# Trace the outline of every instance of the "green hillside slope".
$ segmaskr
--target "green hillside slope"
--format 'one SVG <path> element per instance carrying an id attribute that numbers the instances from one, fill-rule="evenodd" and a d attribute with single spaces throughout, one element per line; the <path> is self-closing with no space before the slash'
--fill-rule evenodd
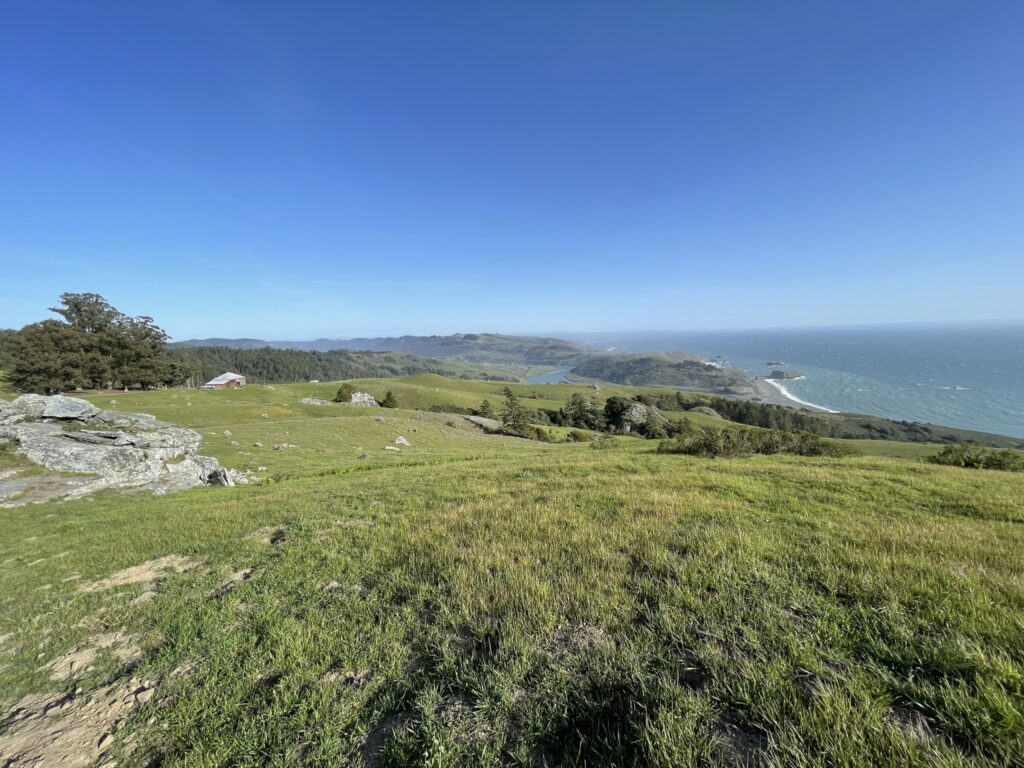
<path id="1" fill-rule="evenodd" d="M 1024 750 L 1024 588 L 1019 557 L 1024 545 L 1024 475 L 936 466 L 905 457 L 703 459 L 655 453 L 656 442 L 621 436 L 606 450 L 487 435 L 458 415 L 301 404 L 301 397 L 324 396 L 326 387 L 295 385 L 216 392 L 161 391 L 91 399 L 105 407 L 145 411 L 201 430 L 208 450 L 231 466 L 266 464 L 266 485 L 189 491 L 161 497 L 108 493 L 89 499 L 0 510 L 0 761 L 41 701 L 57 702 L 48 723 L 78 724 L 93 738 L 85 751 L 124 766 L 262 765 L 846 765 L 850 766 L 1011 765 Z M 501 385 L 425 377 L 364 381 L 361 388 L 391 387 L 406 406 L 428 407 L 460 395 L 471 404 Z M 88 704 L 113 685 L 136 691 L 117 729 Z M 525 400 L 557 403 L 586 386 L 515 386 Z M 66 660 L 98 644 L 108 643 L 77 667 Z M 165 564 L 161 577 L 139 579 L 139 574 L 155 564 Z M 412 444 L 392 452 L 398 434 Z M 275 440 L 296 447 L 274 452 Z"/>

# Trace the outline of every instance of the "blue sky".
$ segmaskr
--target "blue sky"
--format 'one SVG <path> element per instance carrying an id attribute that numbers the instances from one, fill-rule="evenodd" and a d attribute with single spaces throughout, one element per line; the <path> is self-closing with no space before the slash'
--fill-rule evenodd
<path id="1" fill-rule="evenodd" d="M 150 314 L 175 337 L 243 335 L 274 339 L 486 330 L 516 332 L 718 328 L 1021 318 L 1024 310 L 1024 2 L 720 2 L 623 3 L 51 2 L 8 4 L 0 32 L 0 328 L 42 319 L 62 291 L 97 291 L 128 314 Z"/>

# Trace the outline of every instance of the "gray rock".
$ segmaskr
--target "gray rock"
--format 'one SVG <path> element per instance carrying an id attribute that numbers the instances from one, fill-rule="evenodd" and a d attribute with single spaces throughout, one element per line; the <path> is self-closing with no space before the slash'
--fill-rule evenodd
<path id="1" fill-rule="evenodd" d="M 302 404 L 310 405 L 325 406 L 331 404 L 327 401 L 322 399 L 316 398 L 304 398 L 299 401 Z"/>
<path id="2" fill-rule="evenodd" d="M 284 451 L 298 447 L 288 443 L 281 443 L 274 446 L 274 451 Z"/>
<path id="3" fill-rule="evenodd" d="M 102 411 L 94 417 L 93 421 L 118 427 L 122 427 L 146 429 L 153 429 L 170 426 L 168 423 L 159 421 L 153 416 L 149 414 L 122 412 Z"/>
<path id="4" fill-rule="evenodd" d="M 367 407 L 379 407 L 379 405 L 373 396 L 368 393 L 362 392 L 354 392 L 351 396 L 349 402 L 352 405 Z"/>
<path id="5" fill-rule="evenodd" d="M 103 429 L 65 431 L 59 422 L 26 420 L 0 423 L 0 439 L 16 442 L 18 452 L 47 469 L 90 476 L 79 483 L 55 484 L 52 477 L 36 476 L 29 481 L 65 497 L 76 497 L 105 488 L 145 488 L 159 494 L 204 484 L 210 475 L 220 469 L 217 459 L 197 455 L 202 437 L 193 430 L 166 425 L 145 414 L 122 414 L 112 419 L 107 411 L 90 420 L 102 425 L 123 424 L 129 431 Z M 33 397 L 18 407 L 41 414 L 45 411 Z M 25 491 L 14 503 L 29 503 L 21 499 L 34 499 L 39 495 Z M 57 410 L 67 414 L 71 410 Z"/>
<path id="6" fill-rule="evenodd" d="M 469 422 L 487 430 L 497 429 L 501 423 L 497 420 L 485 417 L 469 415 L 464 417 Z"/>
<path id="7" fill-rule="evenodd" d="M 88 402 L 79 398 L 56 395 L 45 399 L 45 406 L 41 416 L 45 418 L 52 418 L 68 420 L 87 420 L 98 414 L 101 410 Z"/>
<path id="8" fill-rule="evenodd" d="M 411 443 L 403 436 L 397 436 L 394 441 L 395 445 L 403 446 L 407 447 L 411 447 Z"/>
<path id="9" fill-rule="evenodd" d="M 21 415 L 30 418 L 41 418 L 46 406 L 47 397 L 37 394 L 26 394 L 20 396 L 10 403 L 10 407 L 13 413 Z"/>
<path id="10" fill-rule="evenodd" d="M 622 423 L 624 431 L 629 432 L 638 426 L 646 423 L 651 420 L 660 425 L 666 424 L 667 420 L 656 408 L 640 403 L 635 403 L 628 408 L 622 415 Z"/>
<path id="11" fill-rule="evenodd" d="M 221 468 L 213 471 L 207 476 L 206 481 L 207 485 L 218 486 L 233 487 L 234 483 L 227 470 Z"/>

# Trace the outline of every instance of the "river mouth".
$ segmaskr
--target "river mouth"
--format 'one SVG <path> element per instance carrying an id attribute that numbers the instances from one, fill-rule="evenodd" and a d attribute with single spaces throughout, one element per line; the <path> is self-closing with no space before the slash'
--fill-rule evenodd
<path id="1" fill-rule="evenodd" d="M 569 381 L 567 375 L 571 370 L 571 368 L 563 368 L 527 377 L 526 382 L 535 384 L 556 383 L 565 383 Z"/>

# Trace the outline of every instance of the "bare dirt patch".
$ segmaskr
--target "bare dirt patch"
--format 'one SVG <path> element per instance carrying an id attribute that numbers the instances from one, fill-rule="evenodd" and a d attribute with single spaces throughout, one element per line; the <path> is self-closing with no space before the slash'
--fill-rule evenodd
<path id="1" fill-rule="evenodd" d="M 92 593 L 119 586 L 144 583 L 148 585 L 170 573 L 182 573 L 197 567 L 198 563 L 190 558 L 180 555 L 170 555 L 121 570 L 104 579 L 82 586 L 78 591 L 82 593 Z"/>
<path id="2" fill-rule="evenodd" d="M 402 730 L 408 723 L 410 718 L 408 714 L 402 713 L 396 713 L 386 717 L 369 733 L 364 741 L 361 752 L 361 763 L 366 768 L 375 768 L 381 763 L 381 753 L 384 747 L 393 736 L 395 732 Z"/>
<path id="3" fill-rule="evenodd" d="M 904 706 L 894 706 L 886 713 L 885 720 L 892 726 L 918 740 L 928 740 L 932 735 L 931 727 L 925 715 L 916 709 Z"/>
<path id="4" fill-rule="evenodd" d="M 269 546 L 280 546 L 285 542 L 286 534 L 286 530 L 284 526 L 269 526 L 259 529 L 248 535 L 246 538 L 257 541 Z"/>
<path id="5" fill-rule="evenodd" d="M 346 671 L 336 670 L 329 672 L 322 677 L 321 681 L 325 683 L 340 683 L 359 688 L 365 686 L 373 678 L 373 670 L 369 668 L 365 668 L 360 670 L 350 670 Z"/>
<path id="6" fill-rule="evenodd" d="M 218 587 L 215 594 L 222 596 L 231 592 L 243 583 L 249 580 L 255 572 L 255 568 L 246 568 L 233 573 Z"/>
<path id="7" fill-rule="evenodd" d="M 65 768 L 84 768 L 104 757 L 115 743 L 115 735 L 133 709 L 151 699 L 155 691 L 151 683 L 137 678 L 111 684 L 78 698 L 66 693 L 30 695 L 21 700 L 0 723 L 5 729 L 0 735 L 0 764 L 7 768 L 20 768 L 24 766 L 61 766 Z"/>
<path id="8" fill-rule="evenodd" d="M 121 664 L 141 658 L 142 653 L 137 637 L 117 631 L 91 637 L 82 645 L 50 662 L 42 669 L 49 671 L 51 679 L 63 681 L 80 676 L 91 669 L 95 661 L 104 652 L 111 653 Z"/>
<path id="9" fill-rule="evenodd" d="M 601 628 L 586 624 L 564 624 L 555 629 L 545 649 L 546 653 L 553 658 L 559 659 L 608 646 L 613 642 Z"/>
<path id="10" fill-rule="evenodd" d="M 726 716 L 718 725 L 714 733 L 715 748 L 714 749 L 716 765 L 742 767 L 762 765 L 769 745 L 768 739 L 765 733 L 749 725 L 742 724 L 733 716 Z"/>

